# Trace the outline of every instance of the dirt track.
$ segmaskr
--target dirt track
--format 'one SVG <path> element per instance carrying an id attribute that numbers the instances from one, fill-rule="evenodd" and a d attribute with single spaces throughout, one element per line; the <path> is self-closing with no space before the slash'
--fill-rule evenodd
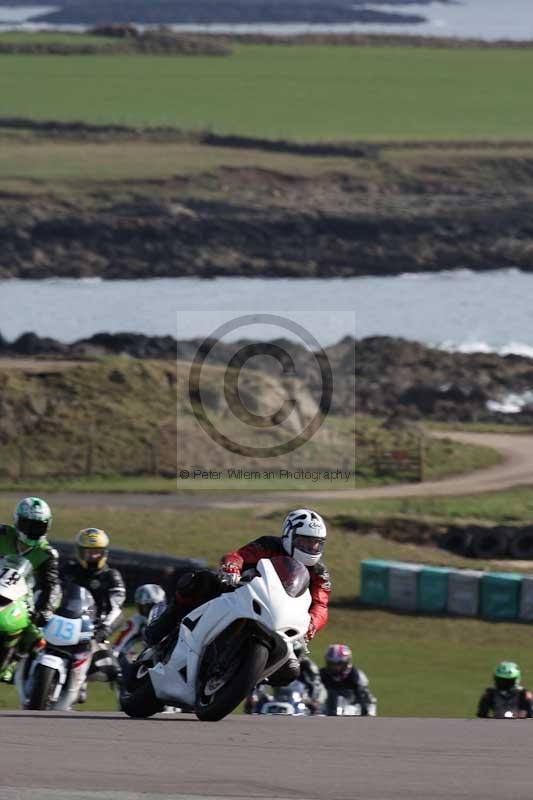
<path id="1" fill-rule="evenodd" d="M 0 714 L 0 744 L 3 762 L 0 780 L 7 789 L 0 790 L 1 800 L 132 800 L 202 798 L 321 800 L 489 800 L 531 800 L 530 742 L 531 722 L 436 719 L 360 719 L 247 717 L 236 714 L 219 723 L 201 723 L 189 715 L 165 716 L 145 721 L 133 721 L 119 714 L 91 714 L 51 712 L 8 712 Z"/>
<path id="2" fill-rule="evenodd" d="M 219 508 L 267 506 L 282 506 L 299 501 L 305 496 L 306 501 L 339 500 L 425 496 L 448 496 L 492 492 L 522 485 L 533 485 L 533 435 L 453 432 L 437 432 L 432 435 L 470 444 L 482 445 L 494 448 L 502 454 L 503 459 L 500 465 L 435 481 L 357 489 L 324 491 L 259 493 L 249 492 L 237 494 L 212 495 L 206 494 L 105 493 L 69 492 L 46 493 L 47 499 L 53 506 L 82 507 L 102 507 L 155 508 L 173 510 L 201 510 L 208 507 Z M 12 492 L 1 492 L 0 496 L 15 503 L 19 495 Z"/>

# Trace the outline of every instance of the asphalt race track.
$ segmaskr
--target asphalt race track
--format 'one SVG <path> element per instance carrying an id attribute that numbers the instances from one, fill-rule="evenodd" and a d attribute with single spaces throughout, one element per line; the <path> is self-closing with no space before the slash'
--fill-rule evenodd
<path id="1" fill-rule="evenodd" d="M 472 800 L 530 800 L 533 795 L 531 771 L 531 747 L 533 728 L 531 721 L 504 720 L 296 718 L 232 716 L 218 723 L 200 723 L 192 715 L 162 715 L 149 720 L 131 720 L 118 713 L 0 712 L 0 800 L 178 800 L 253 799 L 284 800 L 452 800 L 463 797 Z"/>

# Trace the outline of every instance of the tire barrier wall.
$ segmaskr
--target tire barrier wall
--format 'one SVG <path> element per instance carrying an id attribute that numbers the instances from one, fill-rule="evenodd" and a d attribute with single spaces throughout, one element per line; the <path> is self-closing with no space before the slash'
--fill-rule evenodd
<path id="1" fill-rule="evenodd" d="M 525 560 L 533 560 L 533 525 L 501 525 L 491 526 L 465 523 L 449 525 L 445 523 L 400 516 L 393 516 L 375 520 L 360 519 L 350 514 L 340 514 L 333 518 L 335 523 L 348 530 L 365 535 L 378 535 L 388 540 L 406 544 L 424 545 L 442 548 L 462 556 L 485 559 L 506 558 Z"/>
<path id="2" fill-rule="evenodd" d="M 533 621 L 533 576 L 516 573 L 486 572 L 478 570 L 437 567 L 422 564 L 369 559 L 361 561 L 361 581 L 360 602 L 366 605 L 389 608 L 394 610 L 415 613 L 429 613 L 482 618 L 493 620 L 512 620 Z"/>
<path id="3" fill-rule="evenodd" d="M 504 526 L 486 527 L 473 525 L 469 526 L 460 526 L 454 525 L 449 527 L 447 531 L 441 538 L 439 543 L 441 547 L 455 553 L 466 556 L 483 559 L 501 558 L 508 557 L 523 560 L 533 560 L 533 526 L 516 527 L 512 526 Z"/>
<path id="4" fill-rule="evenodd" d="M 126 585 L 126 602 L 133 602 L 135 588 L 145 583 L 159 583 L 167 592 L 171 589 L 170 585 L 179 573 L 207 566 L 204 560 L 181 558 L 159 554 L 155 554 L 132 551 L 116 548 L 109 548 L 109 564 L 120 571 Z M 51 543 L 58 550 L 61 564 L 75 558 L 75 544 L 68 542 L 55 540 Z"/>

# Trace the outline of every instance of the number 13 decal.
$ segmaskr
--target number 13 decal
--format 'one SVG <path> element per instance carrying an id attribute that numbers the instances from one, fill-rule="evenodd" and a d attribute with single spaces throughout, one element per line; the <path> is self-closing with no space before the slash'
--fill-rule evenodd
<path id="1" fill-rule="evenodd" d="M 59 638 L 68 641 L 72 639 L 74 631 L 74 625 L 66 620 L 61 618 L 56 620 L 56 628 L 55 635 Z"/>

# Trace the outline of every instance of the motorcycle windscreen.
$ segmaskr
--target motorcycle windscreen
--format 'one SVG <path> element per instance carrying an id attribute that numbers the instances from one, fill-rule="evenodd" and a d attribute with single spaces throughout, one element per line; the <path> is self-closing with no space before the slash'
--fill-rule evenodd
<path id="1" fill-rule="evenodd" d="M 57 615 L 71 619 L 77 619 L 86 614 L 92 617 L 95 611 L 94 599 L 88 590 L 74 583 L 70 583 L 64 587 L 60 604 L 56 611 Z"/>
<path id="2" fill-rule="evenodd" d="M 308 570 L 303 564 L 288 556 L 273 556 L 271 561 L 284 588 L 288 595 L 294 598 L 300 597 L 309 587 L 310 579 Z"/>

